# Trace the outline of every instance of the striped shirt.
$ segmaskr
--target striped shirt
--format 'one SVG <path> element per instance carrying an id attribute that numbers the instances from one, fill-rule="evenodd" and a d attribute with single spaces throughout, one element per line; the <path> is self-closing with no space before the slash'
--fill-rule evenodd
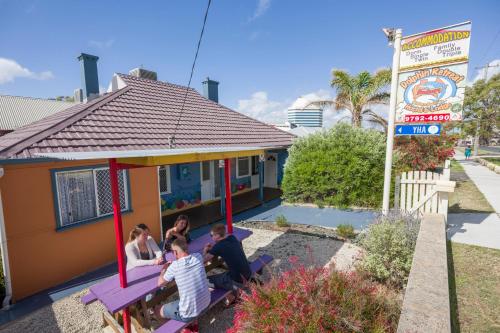
<path id="1" fill-rule="evenodd" d="M 203 259 L 200 253 L 195 253 L 174 261 L 169 266 L 164 275 L 164 279 L 169 282 L 175 279 L 179 292 L 180 301 L 179 304 L 179 313 L 182 318 L 191 318 L 197 316 L 210 305 L 210 294 Z"/>

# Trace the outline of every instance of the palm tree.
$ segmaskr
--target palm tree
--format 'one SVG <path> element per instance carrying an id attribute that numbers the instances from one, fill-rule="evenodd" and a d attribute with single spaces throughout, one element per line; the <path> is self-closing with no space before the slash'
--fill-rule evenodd
<path id="1" fill-rule="evenodd" d="M 311 102 L 304 107 L 305 108 L 311 105 L 315 105 L 319 107 L 332 107 L 336 111 L 348 110 L 351 114 L 351 122 L 354 127 L 361 127 L 361 123 L 363 119 L 383 126 L 387 131 L 387 121 L 372 110 L 371 107 L 378 104 L 388 104 L 390 95 L 386 90 L 391 81 L 391 69 L 383 69 L 378 71 L 373 75 L 366 71 L 364 71 L 355 76 L 351 76 L 346 71 L 334 69 L 332 75 L 331 87 L 336 89 L 337 95 L 333 100 L 320 100 Z"/>

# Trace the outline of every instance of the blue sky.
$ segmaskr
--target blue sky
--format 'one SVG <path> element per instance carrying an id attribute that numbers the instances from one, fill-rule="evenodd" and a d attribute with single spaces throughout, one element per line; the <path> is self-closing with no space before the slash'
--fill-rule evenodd
<path id="1" fill-rule="evenodd" d="M 277 122 L 285 120 L 285 110 L 301 95 L 309 99 L 334 96 L 334 92 L 329 86 L 331 68 L 342 68 L 354 73 L 364 70 L 372 71 L 390 65 L 392 51 L 380 29 L 384 27 L 401 27 L 406 35 L 472 19 L 472 33 L 470 57 L 469 80 L 473 80 L 478 72 L 473 68 L 500 59 L 500 19 L 500 0 L 437 1 L 418 4 L 407 1 L 351 1 L 213 0 L 192 84 L 194 88 L 201 90 L 201 81 L 207 76 L 220 81 L 220 103 L 263 120 Z M 188 79 L 195 48 L 207 2 L 202 0 L 162 1 L 15 1 L 0 0 L 0 94 L 42 97 L 69 95 L 80 86 L 79 65 L 76 58 L 81 51 L 100 56 L 98 65 L 100 85 L 106 88 L 114 72 L 125 73 L 138 66 L 157 71 L 159 79 L 185 85 Z"/>

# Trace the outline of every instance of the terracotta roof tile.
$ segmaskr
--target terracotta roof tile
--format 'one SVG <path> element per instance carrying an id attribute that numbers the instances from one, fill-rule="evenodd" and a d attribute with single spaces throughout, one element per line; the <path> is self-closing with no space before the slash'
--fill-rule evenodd
<path id="1" fill-rule="evenodd" d="M 218 146 L 247 146 L 280 147 L 291 145 L 294 136 L 285 132 L 246 116 L 205 98 L 192 88 L 188 90 L 185 106 L 181 116 L 182 101 L 186 93 L 186 87 L 164 82 L 148 80 L 121 74 L 117 74 L 128 86 L 117 91 L 98 98 L 88 103 L 75 106 L 19 129 L 0 138 L 0 158 L 33 158 L 37 152 L 57 152 L 149 149 L 168 148 L 168 138 L 175 133 L 176 148 Z"/>

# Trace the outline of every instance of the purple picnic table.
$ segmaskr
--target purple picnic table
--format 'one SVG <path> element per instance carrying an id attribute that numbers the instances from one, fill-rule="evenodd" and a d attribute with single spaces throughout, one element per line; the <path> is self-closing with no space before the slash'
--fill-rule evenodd
<path id="1" fill-rule="evenodd" d="M 162 265 L 146 266 L 136 267 L 127 271 L 127 278 L 128 284 L 127 288 L 121 288 L 118 274 L 108 278 L 105 280 L 90 287 L 90 292 L 99 300 L 102 302 L 109 312 L 113 314 L 144 298 L 147 295 L 154 292 L 159 289 L 157 284 Z M 214 243 L 209 234 L 205 234 L 189 243 L 189 253 L 201 252 L 207 243 Z M 240 242 L 252 234 L 250 230 L 234 228 L 233 234 Z M 174 256 L 172 252 L 165 253 L 165 260 L 175 260 Z"/>

